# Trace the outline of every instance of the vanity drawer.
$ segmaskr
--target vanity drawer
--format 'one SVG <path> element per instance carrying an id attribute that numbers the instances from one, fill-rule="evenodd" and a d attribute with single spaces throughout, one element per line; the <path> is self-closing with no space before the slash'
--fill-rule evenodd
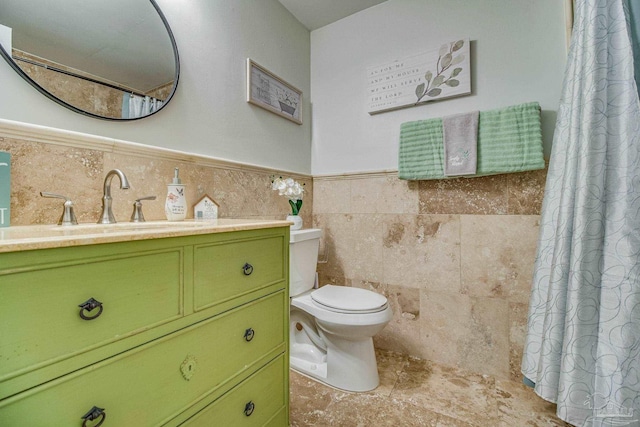
<path id="1" fill-rule="evenodd" d="M 231 380 L 238 375 L 257 368 L 286 350 L 284 323 L 287 303 L 284 292 L 278 292 L 221 315 L 208 319 L 59 379 L 0 402 L 0 425 L 27 425 L 31 427 L 68 426 L 82 426 L 81 417 L 94 406 L 105 409 L 106 417 L 103 427 L 153 426 L 165 423 L 209 395 L 231 387 Z M 252 339 L 248 340 L 244 331 L 253 328 Z"/>
<path id="2" fill-rule="evenodd" d="M 285 392 L 288 388 L 284 386 L 285 371 L 288 367 L 288 360 L 282 355 L 244 381 L 181 425 L 181 427 L 199 427 L 224 426 L 243 427 L 264 426 L 273 421 L 273 425 L 286 426 L 286 399 Z M 281 423 L 276 423 L 275 419 L 281 419 Z"/>
<path id="3" fill-rule="evenodd" d="M 249 239 L 230 242 L 223 242 L 207 245 L 198 245 L 194 247 L 194 310 L 201 310 L 279 282 L 284 286 L 287 275 L 285 259 L 288 247 L 284 247 L 286 239 L 281 235 Z"/>
<path id="4" fill-rule="evenodd" d="M 46 254 L 41 256 L 38 251 L 24 253 L 24 257 L 39 260 L 45 259 L 48 263 L 36 266 L 24 265 L 12 269 L 10 265 L 3 265 L 0 272 L 0 382 L 64 359 L 75 356 L 182 316 L 182 285 L 183 249 L 178 248 L 150 251 L 137 251 L 99 257 L 94 249 L 74 248 L 74 251 L 64 250 L 65 259 L 57 259 Z M 90 320 L 81 319 L 79 305 L 92 298 L 102 303 L 102 307 L 81 313 Z"/>

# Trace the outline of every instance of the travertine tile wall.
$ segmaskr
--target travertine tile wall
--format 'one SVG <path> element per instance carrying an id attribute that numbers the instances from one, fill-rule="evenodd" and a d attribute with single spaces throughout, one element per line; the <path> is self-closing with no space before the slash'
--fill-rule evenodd
<path id="1" fill-rule="evenodd" d="M 164 203 L 168 184 L 173 176 L 174 168 L 179 167 L 183 184 L 187 185 L 187 199 L 190 207 L 206 193 L 220 204 L 219 217 L 227 218 L 284 219 L 291 209 L 286 199 L 270 188 L 270 175 L 292 176 L 304 184 L 306 192 L 301 213 L 304 222 L 310 226 L 313 195 L 313 184 L 310 177 L 290 174 L 280 171 L 238 166 L 213 166 L 200 163 L 197 156 L 190 156 L 192 161 L 185 161 L 184 156 L 177 156 L 174 161 L 165 153 L 157 157 L 149 153 L 142 155 L 122 150 L 104 151 L 98 146 L 94 149 L 33 141 L 28 138 L 3 137 L 0 132 L 0 151 L 9 151 L 12 157 L 11 208 L 11 225 L 23 225 L 45 223 L 56 224 L 62 212 L 62 201 L 58 199 L 42 198 L 38 193 L 45 191 L 62 194 L 73 199 L 78 222 L 95 223 L 100 216 L 104 177 L 109 170 L 119 167 L 126 175 L 132 188 L 120 191 L 118 178 L 114 177 L 112 184 L 113 209 L 117 222 L 129 222 L 135 199 L 143 196 L 156 195 L 158 200 L 143 202 L 143 210 L 146 220 L 165 220 Z M 194 218 L 191 207 L 188 211 L 188 218 Z"/>
<path id="2" fill-rule="evenodd" d="M 519 368 L 525 331 L 529 296 L 546 171 L 530 172 L 479 178 L 410 182 L 399 180 L 396 173 L 365 174 L 314 178 L 313 224 L 324 231 L 318 268 L 321 284 L 331 283 L 372 289 L 387 295 L 394 311 L 393 321 L 375 339 L 375 346 L 498 377 L 520 380 Z"/>

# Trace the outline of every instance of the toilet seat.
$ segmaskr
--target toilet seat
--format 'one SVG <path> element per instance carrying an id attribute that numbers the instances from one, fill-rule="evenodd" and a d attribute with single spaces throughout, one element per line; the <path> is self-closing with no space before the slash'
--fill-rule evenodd
<path id="1" fill-rule="evenodd" d="M 313 303 L 324 309 L 334 312 L 348 314 L 361 314 L 376 313 L 385 310 L 388 305 L 387 300 L 384 296 L 368 290 L 364 289 L 350 287 L 326 285 L 310 293 Z"/>

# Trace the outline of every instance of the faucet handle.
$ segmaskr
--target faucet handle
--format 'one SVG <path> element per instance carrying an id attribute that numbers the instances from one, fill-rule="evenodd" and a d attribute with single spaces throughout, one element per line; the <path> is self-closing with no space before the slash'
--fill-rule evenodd
<path id="1" fill-rule="evenodd" d="M 68 197 L 61 195 L 53 193 L 47 192 L 40 192 L 41 197 L 54 198 L 59 198 L 65 200 L 63 207 L 64 208 L 63 213 L 59 221 L 58 220 L 58 225 L 76 225 L 78 224 L 73 208 L 73 203 Z"/>
<path id="2" fill-rule="evenodd" d="M 136 199 L 136 202 L 139 202 L 143 200 L 155 200 L 156 198 L 155 194 L 154 196 L 147 196 Z"/>
<path id="3" fill-rule="evenodd" d="M 131 222 L 144 222 L 145 220 L 142 211 L 142 200 L 155 200 L 157 196 L 146 196 L 136 199 L 133 205 L 133 212 L 131 216 Z"/>

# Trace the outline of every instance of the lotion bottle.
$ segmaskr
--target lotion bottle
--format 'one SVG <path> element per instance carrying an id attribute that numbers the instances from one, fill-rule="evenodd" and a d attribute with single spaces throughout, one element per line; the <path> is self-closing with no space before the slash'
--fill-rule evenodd
<path id="1" fill-rule="evenodd" d="M 167 185 L 168 189 L 165 206 L 165 213 L 168 221 L 183 221 L 186 217 L 186 210 L 185 185 L 182 184 L 179 175 L 179 169 L 175 167 L 175 174 L 172 183 Z"/>

